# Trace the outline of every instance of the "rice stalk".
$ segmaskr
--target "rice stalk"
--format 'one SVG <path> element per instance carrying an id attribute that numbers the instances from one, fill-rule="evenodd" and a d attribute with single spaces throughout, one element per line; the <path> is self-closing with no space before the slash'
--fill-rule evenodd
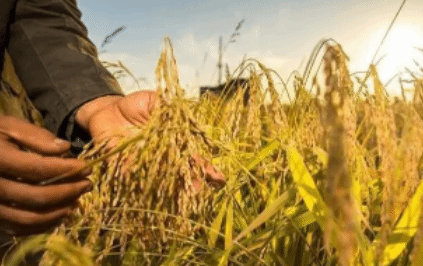
<path id="1" fill-rule="evenodd" d="M 379 79 L 375 66 L 371 66 L 371 75 L 372 75 L 375 88 L 375 103 L 373 106 L 373 113 L 377 145 L 377 156 L 380 162 L 378 168 L 379 175 L 382 182 L 382 208 L 380 216 L 381 226 L 380 232 L 381 240 L 376 251 L 376 259 L 379 261 L 383 260 L 382 256 L 384 248 L 387 243 L 389 235 L 399 214 L 398 212 L 394 212 L 395 205 L 395 201 L 398 191 L 398 183 L 401 176 L 398 172 L 397 153 L 398 147 L 396 133 L 395 122 L 392 110 L 389 105 L 388 101 L 383 92 L 384 88 Z"/>
<path id="2" fill-rule="evenodd" d="M 357 241 L 355 233 L 357 227 L 357 223 L 356 219 L 357 215 L 353 202 L 353 196 L 351 192 L 351 176 L 348 169 L 348 150 L 352 148 L 351 143 L 347 143 L 348 137 L 347 125 L 346 112 L 351 110 L 348 107 L 350 83 L 346 68 L 345 58 L 339 46 L 333 47 L 328 45 L 324 60 L 324 70 L 326 78 L 325 106 L 325 120 L 323 121 L 326 129 L 329 151 L 329 158 L 327 170 L 327 201 L 329 208 L 329 215 L 328 224 L 325 232 L 327 246 L 334 231 L 335 235 L 335 246 L 339 256 L 338 263 L 341 265 L 352 265 Z M 339 230 L 332 231 L 337 227 L 334 227 L 335 219 Z"/>

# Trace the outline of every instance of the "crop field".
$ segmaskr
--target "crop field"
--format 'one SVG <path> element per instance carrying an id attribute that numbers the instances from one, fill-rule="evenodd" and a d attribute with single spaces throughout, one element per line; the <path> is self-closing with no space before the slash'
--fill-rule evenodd
<path id="1" fill-rule="evenodd" d="M 8 255 L 5 265 L 19 265 L 28 255 L 44 251 L 41 265 L 208 265 L 261 266 L 352 265 L 379 266 L 423 265 L 423 216 L 421 212 L 423 196 L 423 80 L 415 76 L 412 100 L 388 97 L 378 76 L 377 65 L 372 65 L 364 78 L 354 83 L 348 69 L 348 58 L 340 45 L 329 39 L 317 44 L 305 73 L 296 73 L 284 90 L 277 90 L 274 84 L 283 82 L 277 73 L 254 59 L 245 59 L 230 76 L 248 78 L 250 86 L 250 96 L 246 105 L 241 88 L 232 98 L 206 96 L 197 101 L 186 98 L 180 84 L 176 58 L 170 40 L 165 38 L 164 47 L 156 68 L 157 90 L 161 105 L 155 109 L 147 125 L 128 129 L 128 137 L 116 137 L 114 149 L 108 149 L 108 140 L 87 146 L 80 158 L 94 167 L 90 177 L 94 184 L 94 191 L 83 196 L 76 212 L 52 233 L 17 240 L 17 249 Z M 194 153 L 209 161 L 225 175 L 226 182 L 223 186 L 210 183 L 202 168 L 192 162 Z M 296 91 L 288 105 L 279 99 L 289 91 Z M 316 76 L 310 70 L 317 66 Z M 199 176 L 200 185 L 193 185 Z M 321 62 L 314 60 L 321 54 Z"/>

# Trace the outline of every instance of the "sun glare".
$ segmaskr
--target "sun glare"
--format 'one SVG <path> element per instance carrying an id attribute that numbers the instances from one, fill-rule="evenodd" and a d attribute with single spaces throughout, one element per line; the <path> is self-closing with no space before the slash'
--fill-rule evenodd
<path id="1" fill-rule="evenodd" d="M 406 67 L 412 70 L 416 69 L 413 59 L 419 61 L 418 58 L 421 58 L 422 53 L 414 48 L 415 47 L 423 48 L 423 39 L 418 29 L 414 28 L 411 26 L 403 26 L 392 29 L 389 34 L 380 52 L 379 57 L 386 54 L 386 56 L 381 62 L 378 68 L 380 76 L 383 82 L 387 82 L 398 73 L 404 73 Z M 397 88 L 392 92 L 396 94 L 399 93 L 399 88 Z"/>

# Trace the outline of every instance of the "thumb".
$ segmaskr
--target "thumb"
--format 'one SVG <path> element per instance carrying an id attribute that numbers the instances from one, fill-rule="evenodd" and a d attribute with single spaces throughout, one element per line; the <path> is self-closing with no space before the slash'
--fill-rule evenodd
<path id="1" fill-rule="evenodd" d="M 53 134 L 49 131 L 45 129 L 14 117 L 8 116 L 0 116 L 0 133 L 8 138 L 22 147 L 44 155 L 61 155 L 65 153 L 69 150 L 71 146 L 69 142 L 58 138 Z"/>

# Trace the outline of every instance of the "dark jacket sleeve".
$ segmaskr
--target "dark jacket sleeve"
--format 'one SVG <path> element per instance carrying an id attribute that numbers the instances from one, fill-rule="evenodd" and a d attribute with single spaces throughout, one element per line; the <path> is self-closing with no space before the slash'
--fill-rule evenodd
<path id="1" fill-rule="evenodd" d="M 112 94 L 122 94 L 118 84 L 111 74 L 102 66 L 97 56 L 97 50 L 87 36 L 87 30 L 81 21 L 81 15 L 75 0 L 18 0 L 14 12 L 11 17 L 10 34 L 8 49 L 13 60 L 18 74 L 30 98 L 43 116 L 47 128 L 56 134 L 60 131 L 69 131 L 67 123 L 78 106 L 97 97 Z"/>

